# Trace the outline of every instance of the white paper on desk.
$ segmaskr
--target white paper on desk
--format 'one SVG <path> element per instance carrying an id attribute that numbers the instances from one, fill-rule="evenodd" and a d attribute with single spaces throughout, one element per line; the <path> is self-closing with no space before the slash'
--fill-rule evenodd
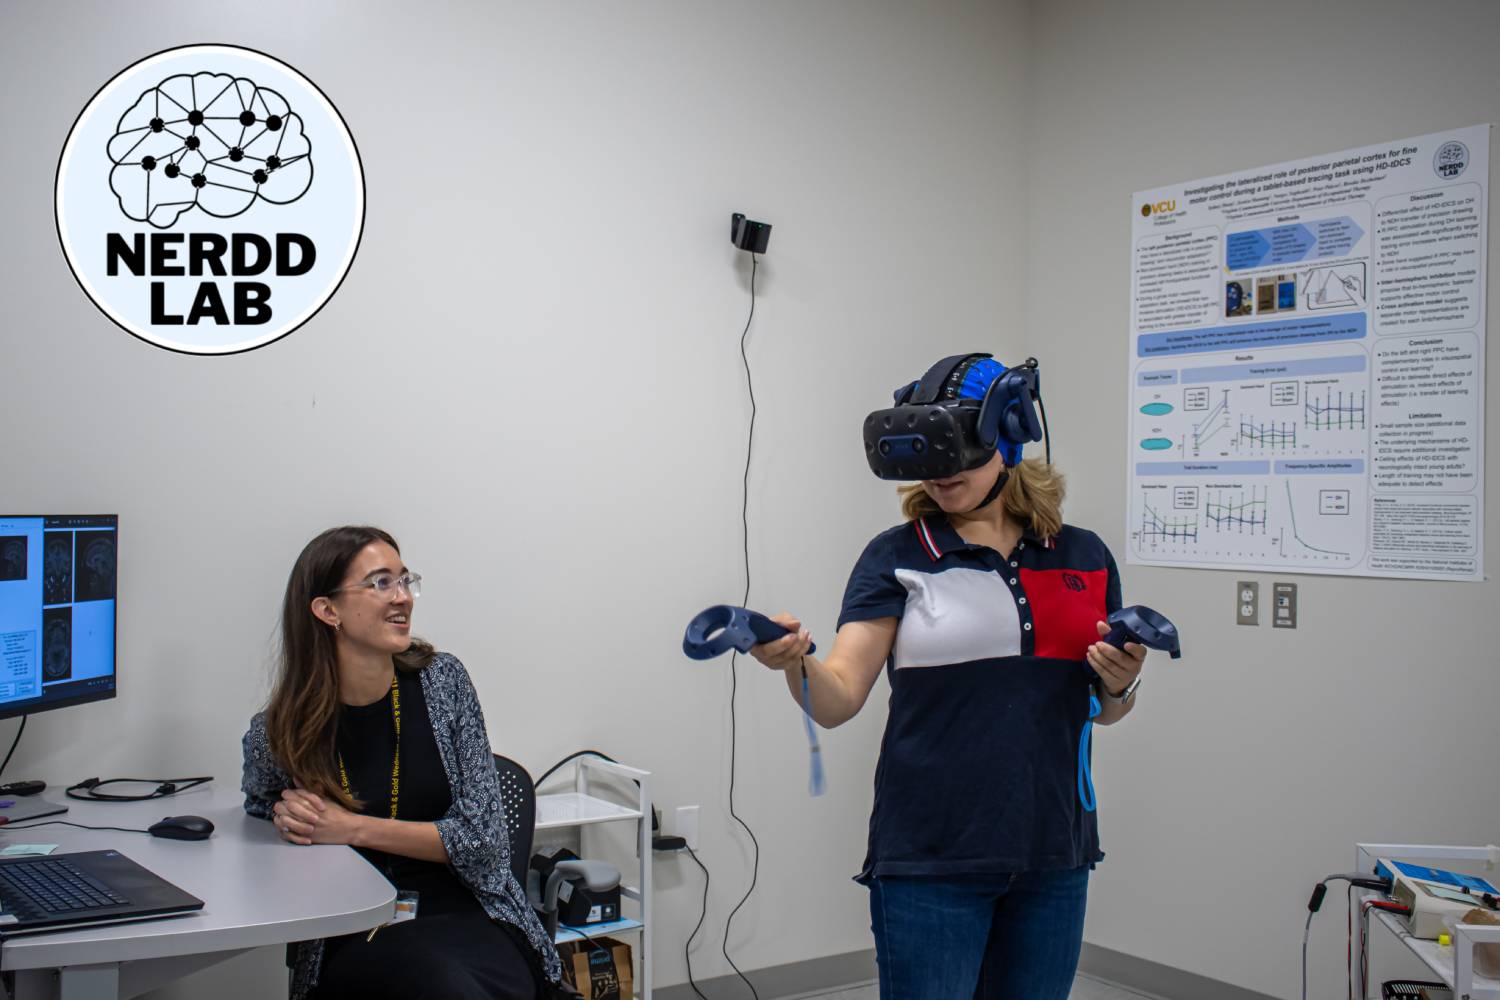
<path id="1" fill-rule="evenodd" d="M 55 851 L 59 845 L 53 844 L 14 844 L 6 847 L 0 851 L 0 857 L 11 857 L 35 855 L 48 855 Z"/>

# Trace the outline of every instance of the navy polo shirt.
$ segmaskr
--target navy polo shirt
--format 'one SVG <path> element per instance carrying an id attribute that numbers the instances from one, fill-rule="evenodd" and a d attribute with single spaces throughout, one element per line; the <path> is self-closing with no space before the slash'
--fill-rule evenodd
<path id="1" fill-rule="evenodd" d="M 1075 868 L 1101 860 L 1095 814 L 1082 809 L 1077 789 L 1078 747 L 1088 712 L 1092 674 L 1083 662 L 1087 647 L 1099 639 L 1095 624 L 1121 606 L 1119 575 L 1113 557 L 1097 534 L 1068 525 L 1046 542 L 1026 533 L 1007 558 L 987 546 L 967 544 L 944 517 L 917 520 L 885 531 L 870 542 L 851 573 L 838 623 L 896 617 L 900 621 L 887 669 L 891 689 L 889 715 L 877 767 L 868 854 L 860 880 L 876 876 L 957 876 Z"/>

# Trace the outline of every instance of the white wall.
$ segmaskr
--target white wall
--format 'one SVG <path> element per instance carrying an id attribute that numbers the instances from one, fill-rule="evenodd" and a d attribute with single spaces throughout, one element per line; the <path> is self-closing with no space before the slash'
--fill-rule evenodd
<path id="1" fill-rule="evenodd" d="M 1129 193 L 1147 186 L 1489 120 L 1500 106 L 1495 4 L 1083 2 L 968 4 L 291 4 L 276 0 L 249 17 L 197 3 L 0 6 L 0 120 L 14 139 L 3 144 L 3 415 L 8 425 L 0 508 L 122 514 L 120 699 L 35 718 L 9 772 L 67 782 L 90 774 L 207 768 L 235 782 L 242 723 L 262 698 L 279 591 L 295 552 L 314 531 L 343 520 L 385 524 L 429 580 L 418 629 L 466 659 L 482 691 L 494 744 L 536 769 L 586 744 L 653 770 L 665 805 L 700 803 L 715 892 L 694 968 L 703 977 L 727 972 L 716 941 L 749 876 L 748 849 L 725 815 L 727 671 L 682 660 L 676 638 L 688 613 L 739 594 L 739 448 L 747 416 L 736 343 L 747 303 L 747 266 L 724 239 L 734 209 L 776 224 L 750 342 L 761 406 L 751 504 L 754 605 L 799 610 L 827 640 L 847 570 L 864 539 L 896 518 L 890 492 L 868 477 L 857 449 L 857 420 L 894 384 L 942 353 L 976 344 L 1044 359 L 1057 459 L 1072 476 L 1071 520 L 1097 528 L 1123 553 L 1123 460 L 1113 415 L 1124 411 Z M 1096 754 L 1105 850 L 1092 895 L 1088 941 L 1279 996 L 1294 995 L 1301 908 L 1313 879 L 1348 865 L 1354 839 L 1479 842 L 1500 838 L 1498 790 L 1459 776 L 1493 747 L 1494 661 L 1480 623 L 1497 607 L 1495 586 L 1304 577 L 1296 633 L 1233 626 L 1230 574 L 1126 567 L 1127 596 L 1166 608 L 1185 626 L 1190 658 L 1155 664 L 1131 723 L 1100 734 Z M 310 325 L 274 346 L 239 357 L 197 360 L 151 349 L 115 329 L 81 296 L 56 249 L 50 202 L 54 162 L 73 117 L 98 86 L 129 62 L 163 47 L 206 39 L 259 46 L 305 72 L 339 104 L 363 152 L 371 205 L 363 247 L 344 288 Z M 799 720 L 778 685 L 748 666 L 741 690 L 740 805 L 763 845 L 761 888 L 735 925 L 735 958 L 748 969 L 869 947 L 863 891 L 855 887 L 883 706 L 824 738 L 831 793 L 809 803 Z M 666 859 L 657 865 L 660 981 L 683 981 L 681 943 L 697 917 L 697 871 Z M 1315 981 L 1332 990 L 1342 952 L 1334 909 L 1314 929 Z M 279 980 L 278 955 L 259 953 L 233 970 L 247 998 Z M 197 978 L 193 991 L 231 995 L 223 972 Z M 527 381 L 562 358 L 563 385 Z"/>
<path id="2" fill-rule="evenodd" d="M 1301 622 L 1294 633 L 1234 625 L 1233 573 L 1125 567 L 1126 597 L 1167 610 L 1185 629 L 1185 660 L 1153 662 L 1130 724 L 1098 734 L 1095 754 L 1105 861 L 1094 880 L 1087 941 L 1281 997 L 1296 996 L 1304 904 L 1315 879 L 1349 867 L 1356 840 L 1480 844 L 1500 840 L 1500 785 L 1493 779 L 1494 721 L 1500 697 L 1489 625 L 1500 602 L 1497 586 L 1299 576 Z M 1487 2 L 1416 5 L 1393 2 L 1210 4 L 1165 0 L 1128 4 L 1055 0 L 1033 5 L 1027 244 L 1028 347 L 1047 363 L 1056 460 L 1071 474 L 1070 520 L 1099 528 L 1119 555 L 1124 551 L 1125 467 L 1118 429 L 1126 409 L 1131 192 L 1157 185 L 1494 120 L 1500 110 L 1500 6 Z M 1314 996 L 1343 995 L 1344 922 L 1333 894 L 1313 933 Z M 1492 498 L 1486 520 L 1488 566 L 1496 568 L 1500 518 Z M 1500 407 L 1488 407 L 1486 463 L 1496 469 Z M 1500 287 L 1500 270 L 1491 261 L 1489 287 Z"/>
<path id="3" fill-rule="evenodd" d="M 93 774 L 208 770 L 237 785 L 240 732 L 263 698 L 278 601 L 292 559 L 311 534 L 340 521 L 385 525 L 427 580 L 417 630 L 464 658 L 480 687 L 494 746 L 538 771 L 572 749 L 590 745 L 653 771 L 662 803 L 703 805 L 703 856 L 714 872 L 713 900 L 694 963 L 700 977 L 729 972 L 717 948 L 725 916 L 749 880 L 748 846 L 726 817 L 728 671 L 683 660 L 677 637 L 691 612 L 740 595 L 739 488 L 747 408 L 736 346 L 748 302 L 748 262 L 726 242 L 731 210 L 775 224 L 750 342 L 761 409 L 751 490 L 753 604 L 799 611 L 827 641 L 848 570 L 867 537 L 898 519 L 892 491 L 869 477 L 859 451 L 859 419 L 938 355 L 979 343 L 1013 354 L 1022 345 L 1025 4 L 784 3 L 260 3 L 251 8 L 175 2 L 0 5 L 0 211 L 7 224 L 0 269 L 4 452 L 0 505 L 8 511 L 119 512 L 122 550 L 119 699 L 34 718 L 8 773 L 68 782 Z M 126 65 L 166 46 L 220 40 L 262 48 L 308 74 L 340 107 L 364 156 L 369 210 L 364 242 L 344 287 L 311 324 L 271 348 L 206 360 L 154 350 L 113 327 L 79 292 L 58 250 L 51 212 L 53 169 L 71 121 L 97 88 Z M 870 947 L 864 892 L 848 880 L 861 861 L 882 705 L 824 739 L 830 794 L 809 803 L 800 722 L 780 683 L 753 666 L 742 668 L 739 806 L 763 845 L 760 888 L 735 925 L 734 957 L 747 970 Z M 697 915 L 698 871 L 673 858 L 658 863 L 659 982 L 683 982 L 682 944 Z M 176 995 L 263 996 L 281 980 L 280 954 L 265 951 L 179 989 Z"/>

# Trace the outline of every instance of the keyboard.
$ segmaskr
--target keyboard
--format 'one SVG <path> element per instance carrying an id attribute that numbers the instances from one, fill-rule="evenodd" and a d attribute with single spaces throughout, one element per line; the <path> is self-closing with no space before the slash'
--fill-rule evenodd
<path id="1" fill-rule="evenodd" d="M 61 914 L 112 906 L 128 905 L 131 901 L 65 859 L 39 859 L 34 861 L 18 862 L 0 866 L 0 896 L 4 896 L 5 910 L 14 910 L 17 895 L 31 903 L 40 913 Z"/>

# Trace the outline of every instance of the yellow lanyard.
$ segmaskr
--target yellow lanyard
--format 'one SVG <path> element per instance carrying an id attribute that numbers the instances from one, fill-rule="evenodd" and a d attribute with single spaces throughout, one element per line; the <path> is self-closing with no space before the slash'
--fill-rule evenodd
<path id="1" fill-rule="evenodd" d="M 399 689 L 396 676 L 393 672 L 391 691 L 393 721 L 395 736 L 395 746 L 390 783 L 390 819 L 397 819 L 400 784 L 400 760 L 401 717 Z M 353 797 L 342 753 L 338 752 L 339 772 L 342 790 L 346 795 Z"/>

